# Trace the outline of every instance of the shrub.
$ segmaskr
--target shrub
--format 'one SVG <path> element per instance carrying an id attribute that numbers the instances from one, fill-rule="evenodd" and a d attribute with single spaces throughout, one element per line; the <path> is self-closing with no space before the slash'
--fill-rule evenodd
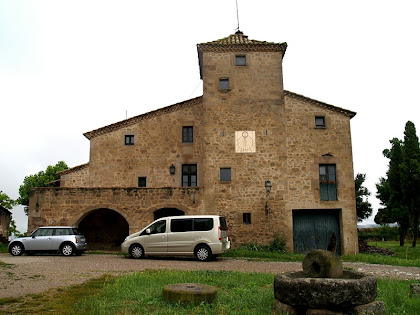
<path id="1" fill-rule="evenodd" d="M 279 237 L 281 236 L 276 235 L 269 245 L 250 244 L 242 246 L 242 248 L 249 250 L 255 251 L 270 252 L 279 252 L 286 253 L 286 242 L 284 237 Z"/>

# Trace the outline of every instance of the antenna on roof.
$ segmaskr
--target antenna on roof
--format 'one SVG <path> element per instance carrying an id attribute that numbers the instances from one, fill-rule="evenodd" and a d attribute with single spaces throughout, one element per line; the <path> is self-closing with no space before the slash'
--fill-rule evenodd
<path id="1" fill-rule="evenodd" d="M 238 26 L 236 30 L 238 32 L 240 31 L 239 20 L 238 4 L 238 1 L 236 0 L 236 5 L 237 19 Z"/>

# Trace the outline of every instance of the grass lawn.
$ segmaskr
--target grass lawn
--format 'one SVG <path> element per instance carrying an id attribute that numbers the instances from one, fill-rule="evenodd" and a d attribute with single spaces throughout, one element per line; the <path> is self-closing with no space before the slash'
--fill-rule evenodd
<path id="1" fill-rule="evenodd" d="M 42 314 L 47 312 L 51 314 L 191 314 L 271 314 L 274 300 L 273 287 L 274 275 L 262 273 L 247 273 L 220 271 L 191 271 L 150 270 L 117 277 L 107 276 L 92 280 L 82 285 L 73 286 L 67 289 L 51 290 L 43 294 L 29 296 L 24 299 L 0 299 L 0 313 Z M 380 279 L 378 283 L 378 300 L 384 301 L 386 306 L 387 314 L 417 314 L 420 307 L 420 297 L 409 297 L 409 282 Z M 211 304 L 184 305 L 165 301 L 162 295 L 162 289 L 165 285 L 173 283 L 189 283 L 196 282 L 217 286 L 219 290 L 216 300 Z"/>
<path id="2" fill-rule="evenodd" d="M 394 257 L 375 254 L 345 255 L 341 257 L 343 261 L 354 262 L 362 262 L 374 264 L 382 264 L 398 266 L 403 266 L 420 267 L 420 245 L 414 248 L 409 244 L 405 244 L 410 246 L 399 247 L 399 242 L 395 241 L 377 241 L 367 243 L 372 246 L 387 248 L 397 253 Z"/>

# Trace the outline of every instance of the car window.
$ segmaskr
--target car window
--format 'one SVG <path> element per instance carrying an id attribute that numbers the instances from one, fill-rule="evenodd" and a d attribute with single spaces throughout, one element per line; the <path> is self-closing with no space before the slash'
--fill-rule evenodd
<path id="1" fill-rule="evenodd" d="M 45 229 L 41 228 L 39 229 L 32 235 L 37 236 L 51 236 L 53 235 L 53 231 L 55 230 L 51 229 Z"/>
<path id="2" fill-rule="evenodd" d="M 58 236 L 63 236 L 70 235 L 69 232 L 70 232 L 69 229 L 65 228 L 61 228 L 59 229 L 55 229 L 55 235 Z"/>
<path id="3" fill-rule="evenodd" d="M 171 232 L 182 232 L 193 231 L 193 219 L 172 219 L 171 222 Z"/>
<path id="4" fill-rule="evenodd" d="M 150 231 L 150 234 L 165 233 L 166 231 L 166 222 L 167 221 L 163 220 L 155 223 L 149 227 Z"/>
<path id="5" fill-rule="evenodd" d="M 77 228 L 74 228 L 70 229 L 70 235 L 82 235 L 82 234 Z M 72 229 L 72 234 L 71 232 Z"/>
<path id="6" fill-rule="evenodd" d="M 224 217 L 220 217 L 219 220 L 220 220 L 220 224 L 221 230 L 225 231 L 229 229 L 228 228 L 226 220 Z"/>
<path id="7" fill-rule="evenodd" d="M 194 221 L 194 231 L 209 231 L 213 229 L 213 218 L 195 218 Z"/>

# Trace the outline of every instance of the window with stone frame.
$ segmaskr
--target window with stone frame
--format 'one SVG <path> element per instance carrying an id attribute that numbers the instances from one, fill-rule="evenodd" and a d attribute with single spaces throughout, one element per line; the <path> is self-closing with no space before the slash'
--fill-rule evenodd
<path id="1" fill-rule="evenodd" d="M 229 91 L 230 89 L 229 78 L 220 78 L 219 81 L 219 90 L 222 91 Z"/>
<path id="2" fill-rule="evenodd" d="M 125 135 L 125 145 L 134 145 L 134 135 Z"/>
<path id="3" fill-rule="evenodd" d="M 243 213 L 243 224 L 247 225 L 250 224 L 251 224 L 251 213 Z"/>
<path id="4" fill-rule="evenodd" d="M 235 58 L 235 65 L 238 66 L 246 66 L 246 56 L 244 55 L 236 55 Z"/>
<path id="5" fill-rule="evenodd" d="M 146 177 L 138 177 L 138 187 L 146 187 L 147 179 Z"/>
<path id="6" fill-rule="evenodd" d="M 225 182 L 231 181 L 231 169 L 230 167 L 226 167 L 224 168 L 220 168 L 220 181 Z"/>
<path id="7" fill-rule="evenodd" d="M 193 126 L 183 126 L 182 133 L 182 142 L 185 143 L 193 143 Z"/>
<path id="8" fill-rule="evenodd" d="M 197 165 L 195 164 L 183 164 L 182 167 L 182 187 L 196 187 L 197 185 Z"/>
<path id="9" fill-rule="evenodd" d="M 337 198 L 337 194 L 336 171 L 336 164 L 320 164 L 319 167 L 320 192 L 320 201 L 334 201 L 338 200 Z"/>
<path id="10" fill-rule="evenodd" d="M 315 127 L 318 128 L 325 128 L 326 126 L 325 121 L 325 117 L 323 116 L 316 116 L 315 119 Z"/>

